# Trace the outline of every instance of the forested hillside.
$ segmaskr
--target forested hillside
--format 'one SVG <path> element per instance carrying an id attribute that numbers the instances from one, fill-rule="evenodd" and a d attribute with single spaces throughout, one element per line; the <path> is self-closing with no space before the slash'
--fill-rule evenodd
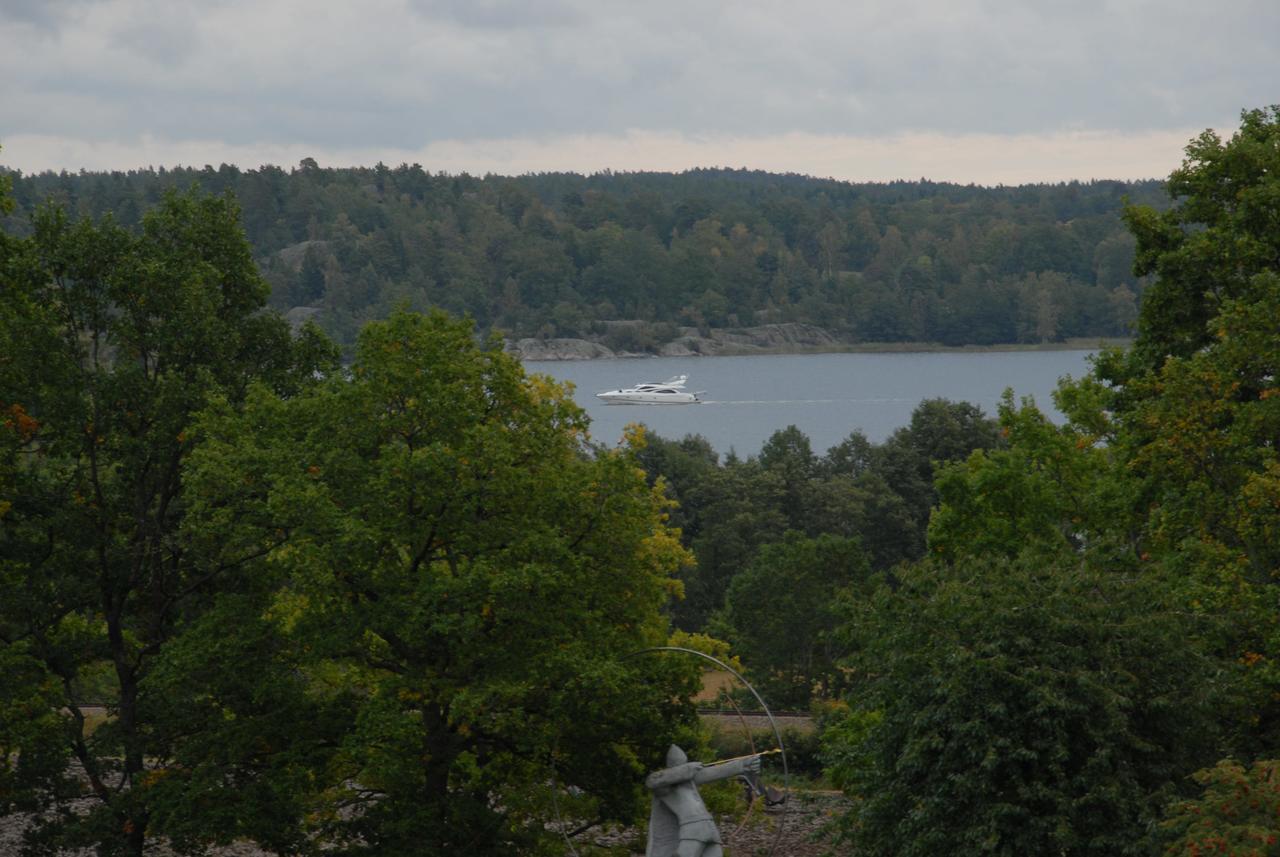
<path id="1" fill-rule="evenodd" d="M 1132 272 L 1134 242 L 1120 219 L 1122 200 L 1164 206 L 1158 183 L 1100 182 L 989 188 L 922 181 L 864 184 L 737 170 L 697 170 L 684 173 L 546 174 L 516 177 L 432 175 L 419 166 L 327 169 L 306 158 L 296 169 L 237 167 L 14 176 L 15 211 L 6 222 L 10 233 L 24 234 L 37 203 L 51 198 L 75 214 L 112 217 L 129 228 L 171 188 L 233 193 L 241 203 L 245 229 L 278 309 L 317 307 L 320 326 L 348 348 L 366 320 L 385 318 L 394 307 L 441 308 L 516 337 L 596 337 L 614 349 L 643 352 L 675 337 L 678 327 L 723 328 L 792 321 L 816 324 L 848 342 L 1035 343 L 1073 337 L 1127 335 L 1143 285 Z M 623 319 L 645 322 L 639 325 L 605 325 Z"/>

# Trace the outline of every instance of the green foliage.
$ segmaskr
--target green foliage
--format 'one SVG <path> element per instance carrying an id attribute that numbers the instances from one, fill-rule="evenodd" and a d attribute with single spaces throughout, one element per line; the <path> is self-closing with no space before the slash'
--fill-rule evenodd
<path id="1" fill-rule="evenodd" d="M 1174 806 L 1161 826 L 1169 841 L 1163 853 L 1169 857 L 1200 857 L 1215 854 L 1229 854 L 1244 857 L 1272 857 L 1280 853 L 1280 763 L 1273 760 L 1258 761 L 1247 767 L 1229 759 L 1196 773 L 1195 779 L 1204 789 L 1198 798 L 1181 802 Z"/>
<path id="2" fill-rule="evenodd" d="M 687 437 L 679 442 L 650 437 L 640 459 L 650 479 L 680 505 L 670 513 L 697 561 L 682 572 L 685 598 L 671 608 L 676 625 L 685 629 L 704 628 L 712 613 L 722 607 L 731 580 L 752 563 L 762 546 L 780 541 L 789 529 L 813 539 L 824 535 L 859 540 L 873 569 L 886 570 L 924 553 L 924 530 L 936 498 L 932 482 L 935 466 L 966 457 L 975 449 L 992 449 L 1000 443 L 997 424 L 972 405 L 939 399 L 923 401 L 913 412 L 911 422 L 882 444 L 872 444 L 858 431 L 822 456 L 813 454 L 808 438 L 793 426 L 778 431 L 766 442 L 759 456 L 743 460 L 731 455 L 722 462 L 701 437 Z"/>
<path id="3" fill-rule="evenodd" d="M 1214 341 L 1190 357 L 1169 359 L 1153 376 L 1132 382 L 1128 388 L 1136 400 L 1127 416 L 1135 468 L 1147 482 L 1149 496 L 1159 508 L 1154 534 L 1163 545 L 1191 536 L 1215 539 L 1245 554 L 1257 578 L 1266 576 L 1279 558 L 1272 550 L 1269 502 L 1277 459 L 1270 442 L 1280 428 L 1280 407 L 1275 380 L 1280 364 L 1280 340 L 1272 323 L 1280 306 L 1280 274 L 1266 273 L 1252 278 L 1249 296 L 1226 300 L 1213 322 L 1216 329 Z"/>
<path id="4" fill-rule="evenodd" d="M 144 782 L 150 769 L 188 735 L 160 730 L 148 676 L 170 644 L 223 594 L 246 587 L 242 558 L 189 541 L 180 530 L 186 511 L 183 469 L 196 443 L 188 428 L 194 413 L 214 399 L 237 403 L 252 380 L 266 382 L 282 393 L 295 393 L 334 358 L 333 351 L 314 331 L 295 341 L 280 317 L 262 311 L 268 289 L 254 265 L 231 199 L 170 194 L 131 231 L 110 220 L 72 222 L 55 206 L 36 214 L 31 237 L 0 244 L 6 286 L 0 295 L 0 393 L 5 419 L 0 449 L 0 513 L 0 648 L 23 679 L 12 688 L 37 708 L 57 693 L 63 755 L 82 767 L 92 802 L 84 814 L 45 814 L 32 833 L 40 847 L 96 845 L 101 853 L 140 853 L 153 821 Z M 43 775 L 23 781 L 17 800 L 62 802 L 80 791 L 50 759 L 47 729 L 25 734 L 20 767 Z M 90 736 L 84 733 L 78 707 L 94 687 L 110 689 L 114 718 Z M 103 683 L 104 663 L 115 673 Z"/>
<path id="5" fill-rule="evenodd" d="M 0 685 L 0 816 L 19 810 L 41 810 L 40 791 L 52 786 L 55 792 L 71 790 L 72 785 L 65 777 L 69 756 L 66 735 L 75 728 L 72 717 L 59 711 L 63 691 L 56 677 L 36 658 L 31 656 L 28 645 L 20 643 L 0 646 L 0 673 L 5 679 Z"/>
<path id="6" fill-rule="evenodd" d="M 1005 442 L 1000 449 L 974 451 L 968 458 L 942 468 L 935 479 L 940 504 L 933 512 L 928 531 L 928 554 L 951 561 L 963 557 L 997 556 L 1012 559 L 1031 547 L 1047 555 L 1098 546 L 1104 535 L 1118 528 L 1121 520 L 1107 484 L 1113 460 L 1100 438 L 1073 424 L 1056 427 L 1027 399 L 1015 407 L 1011 390 L 1006 392 L 1000 408 L 1001 432 Z"/>
<path id="7" fill-rule="evenodd" d="M 244 205 L 246 231 L 271 287 L 274 307 L 316 306 L 325 329 L 350 349 L 363 322 L 386 317 L 394 307 L 439 308 L 517 336 L 596 336 L 625 351 L 647 351 L 676 337 L 680 325 L 702 330 L 779 322 L 811 322 L 853 341 L 933 341 L 947 344 L 1056 341 L 1064 337 L 1126 335 L 1142 283 L 1130 271 L 1134 252 L 1119 216 L 1122 196 L 1163 205 L 1156 183 L 1099 182 L 995 188 L 915 182 L 864 184 L 732 170 L 591 175 L 545 174 L 516 177 L 431 175 L 418 165 L 331 170 L 306 161 L 294 169 L 185 169 L 106 174 L 16 176 L 14 229 L 25 229 L 38 201 L 52 195 L 72 209 L 99 215 L 112 211 L 128 227 L 166 190 L 197 185 L 211 193 L 233 192 Z M 624 318 L 626 326 L 595 327 Z"/>
<path id="8" fill-rule="evenodd" d="M 1127 206 L 1124 217 L 1137 240 L 1135 270 L 1140 274 L 1155 274 L 1155 282 L 1144 296 L 1137 339 L 1132 354 L 1134 369 L 1157 370 L 1167 356 L 1189 357 L 1214 339 L 1210 320 L 1221 312 L 1225 301 L 1249 296 L 1254 275 L 1275 269 L 1280 245 L 1280 105 L 1242 112 L 1240 129 L 1226 142 L 1210 129 L 1188 144 L 1184 164 L 1170 175 L 1166 188 L 1175 205 L 1162 213 L 1145 206 Z"/>
<path id="9" fill-rule="evenodd" d="M 1276 238 L 1278 108 L 1245 112 L 1241 130 L 1225 144 L 1210 132 L 1190 144 L 1187 160 L 1168 182 L 1176 204 L 1166 213 L 1133 206 L 1126 215 L 1135 234 L 1138 272 L 1157 277 L 1144 298 L 1139 338 L 1132 349 L 1099 354 L 1092 377 L 1061 383 L 1056 399 L 1069 423 L 1055 428 L 1028 402 L 1017 409 L 1008 395 L 1000 412 L 1005 444 L 942 469 L 936 483 L 941 503 L 929 526 L 929 553 L 943 561 L 900 572 L 901 587 L 851 615 L 847 630 L 855 643 L 853 711 L 826 730 L 831 776 L 859 800 L 843 831 L 867 853 L 1151 853 L 1158 803 L 1184 789 L 1191 772 L 1223 754 L 1271 760 L 1277 748 L 1278 626 L 1275 602 L 1280 466 L 1277 462 L 1280 287 Z M 1170 854 L 1273 853 L 1272 762 L 1247 767 L 1228 760 L 1197 775 L 1205 794 L 1174 806 L 1162 834 Z"/>
<path id="10" fill-rule="evenodd" d="M 736 725 L 730 719 L 722 723 L 717 721 L 709 725 L 710 735 L 709 739 L 714 759 L 734 758 L 759 752 L 775 747 L 777 740 L 772 729 L 745 729 Z M 800 729 L 783 725 L 780 731 L 783 744 L 786 750 L 789 773 L 793 776 L 818 780 L 824 775 L 819 733 L 813 729 Z M 776 769 L 769 772 L 770 777 Z"/>
<path id="11" fill-rule="evenodd" d="M 330 763 L 354 705 L 350 695 L 332 691 L 310 676 L 304 648 L 280 629 L 269 600 L 271 591 L 264 586 L 255 592 L 225 595 L 166 648 L 143 684 L 149 694 L 155 744 L 167 751 L 138 784 L 145 790 L 151 825 L 181 851 L 200 853 L 210 844 L 226 845 L 247 839 L 279 853 L 294 853 L 308 849 L 301 820 L 314 808 L 312 789 L 317 771 Z"/>
<path id="12" fill-rule="evenodd" d="M 823 536 L 811 540 L 792 530 L 779 542 L 763 546 L 750 565 L 733 578 L 729 586 L 723 611 L 713 620 L 713 627 L 724 626 L 724 634 L 748 668 L 748 674 L 764 696 L 778 707 L 805 708 L 813 695 L 830 695 L 840 679 L 836 664 L 841 653 L 836 633 L 840 618 L 839 601 L 852 596 L 852 589 L 865 584 L 871 570 L 857 540 Z"/>
<path id="13" fill-rule="evenodd" d="M 1280 738 L 1275 663 L 1280 634 L 1274 603 L 1278 496 L 1275 439 L 1280 429 L 1280 398 L 1275 394 L 1280 357 L 1275 321 L 1280 309 L 1280 247 L 1275 226 L 1280 208 L 1280 107 L 1244 112 L 1240 129 L 1225 143 L 1210 131 L 1190 143 L 1184 164 L 1170 176 L 1169 189 L 1177 204 L 1162 215 L 1137 207 L 1127 213 L 1137 238 L 1138 267 L 1157 277 L 1144 303 L 1139 337 L 1130 353 L 1104 356 L 1097 373 L 1115 387 L 1110 400 L 1116 421 L 1115 446 L 1131 477 L 1131 501 L 1140 524 L 1138 551 L 1162 568 L 1188 609 L 1230 619 L 1213 645 L 1216 655 L 1242 666 L 1240 689 L 1248 699 L 1245 712 L 1236 712 L 1237 754 L 1272 756 Z"/>
<path id="14" fill-rule="evenodd" d="M 1170 214 L 1131 208 L 1141 271 L 1161 278 L 1137 349 L 1100 354 L 1093 376 L 1062 383 L 1054 399 L 1069 422 L 1055 427 L 1031 403 L 1005 398 L 997 428 L 974 408 L 925 402 L 909 425 L 880 447 L 854 435 L 819 459 L 793 428 L 777 433 L 757 459 L 716 461 L 687 446 L 646 462 L 652 472 L 673 474 L 668 490 L 682 501 L 681 519 L 699 562 L 685 579 L 704 606 L 725 592 L 727 606 L 717 619 L 757 678 L 778 652 L 802 657 L 813 641 L 831 640 L 821 600 L 796 569 L 813 570 L 817 563 L 783 563 L 787 548 L 757 526 L 861 537 L 876 569 L 893 571 L 877 600 L 854 599 L 838 648 L 857 652 L 845 665 L 855 705 L 824 727 L 829 774 L 860 801 L 843 828 L 862 853 L 1143 853 L 1161 801 L 1183 787 L 1182 777 L 1228 748 L 1274 756 L 1278 633 L 1273 590 L 1280 465 L 1276 464 L 1280 283 L 1274 269 L 1274 111 L 1246 113 L 1245 129 L 1225 147 L 1206 135 L 1171 184 L 1180 198 Z M 1044 272 L 1023 279 L 1025 332 L 1049 340 L 1068 309 L 1055 298 L 1071 284 Z M 926 287 L 936 272 L 910 253 L 896 228 L 868 258 L 867 274 Z M 912 545 L 927 519 L 932 564 L 894 569 L 894 561 L 920 555 Z M 1132 312 L 1134 293 L 1118 283 L 1111 300 L 1116 313 Z M 906 331 L 931 312 L 927 298 L 916 304 L 919 317 L 894 323 Z M 1126 242 L 1116 239 L 1105 253 L 1113 270 Z M 1035 252 L 1052 258 L 1055 238 L 1046 232 Z M 769 691 L 785 698 L 805 696 L 800 684 Z M 742 572 L 721 558 L 748 558 Z M 897 544 L 885 540 L 886 530 L 907 535 Z M 768 646 L 800 627 L 797 639 Z"/>
<path id="15" fill-rule="evenodd" d="M 777 538 L 786 530 L 787 512 L 782 501 L 783 485 L 776 475 L 763 469 L 755 460 L 729 462 L 709 473 L 707 477 L 681 494 L 684 535 L 696 558 L 696 565 L 687 566 L 682 575 L 684 598 L 673 606 L 674 622 L 683 629 L 697 629 L 704 626 L 712 613 L 721 606 L 730 581 L 750 560 L 760 545 Z"/>
<path id="16" fill-rule="evenodd" d="M 1193 644 L 1200 630 L 1183 615 L 1161 608 L 1159 590 L 1139 580 L 1063 565 L 985 561 L 960 562 L 953 569 L 926 563 L 904 572 L 899 589 L 884 588 L 873 601 L 857 606 L 849 625 L 859 652 L 849 663 L 857 682 L 850 698 L 857 713 L 828 732 L 826 744 L 833 775 L 856 801 L 842 828 L 860 854 L 1140 854 L 1145 831 L 1181 775 L 1202 763 L 1213 748 L 1208 703 L 1213 691 L 1212 669 Z"/>
<path id="17" fill-rule="evenodd" d="M 477 347 L 470 323 L 400 312 L 363 330 L 351 372 L 287 400 L 257 389 L 242 414 L 223 407 L 211 413 L 201 427 L 204 442 L 191 478 L 195 515 L 206 537 L 224 544 L 259 543 L 285 532 L 266 565 L 290 583 L 277 595 L 278 630 L 309 654 L 303 665 L 334 675 L 353 708 L 336 755 L 315 773 L 319 833 L 342 851 L 400 854 L 467 849 L 510 854 L 555 846 L 548 782 L 555 782 L 576 819 L 631 821 L 640 805 L 639 782 L 692 712 L 686 703 L 697 673 L 668 659 L 623 657 L 667 638 L 660 608 L 676 587 L 671 577 L 686 555 L 661 521 L 667 502 L 646 484 L 631 451 L 585 450 L 586 418 L 561 388 L 542 377 L 526 378 L 517 361 L 492 345 Z"/>

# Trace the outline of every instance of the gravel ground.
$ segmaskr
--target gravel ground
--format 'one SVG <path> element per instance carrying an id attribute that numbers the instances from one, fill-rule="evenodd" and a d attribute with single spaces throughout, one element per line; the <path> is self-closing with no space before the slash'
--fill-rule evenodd
<path id="1" fill-rule="evenodd" d="M 738 829 L 741 818 L 721 819 L 720 826 L 726 840 L 726 857 L 821 857 L 830 851 L 820 837 L 820 829 L 845 803 L 840 793 L 798 791 L 793 793 L 784 810 L 776 807 L 753 815 Z M 23 832 L 31 822 L 29 814 L 0 815 L 0 857 L 10 857 L 19 853 Z M 627 829 L 596 837 L 597 844 L 615 847 L 625 846 L 634 857 L 644 854 L 642 831 Z M 208 857 L 273 857 L 270 853 L 248 843 L 237 843 L 229 846 L 212 849 Z M 172 853 L 163 843 L 157 841 L 148 846 L 147 853 L 153 857 L 171 857 Z M 63 852 L 62 857 L 94 857 L 89 851 Z M 583 847 L 582 856 L 600 853 L 598 849 Z"/>
<path id="2" fill-rule="evenodd" d="M 23 834 L 29 826 L 31 819 L 30 814 L 13 814 L 0 817 L 0 857 L 15 857 L 20 854 Z M 210 849 L 207 857 L 272 857 L 271 853 L 263 850 L 250 843 L 243 842 Z M 161 841 L 151 840 L 145 850 L 147 855 L 154 857 L 174 857 L 174 852 Z M 90 849 L 68 850 L 59 851 L 59 857 L 96 857 L 96 853 Z"/>
<path id="3" fill-rule="evenodd" d="M 761 814 L 758 810 L 745 820 L 740 817 L 721 818 L 718 823 L 725 841 L 726 857 L 822 857 L 833 852 L 822 835 L 822 829 L 845 805 L 845 799 L 839 792 L 817 791 L 794 791 L 785 808 L 772 808 Z M 584 839 L 593 844 L 606 847 L 626 846 L 631 857 L 643 857 L 645 846 L 642 830 L 626 829 Z M 581 857 L 593 857 L 601 852 L 584 843 L 581 847 Z"/>
<path id="4" fill-rule="evenodd" d="M 828 853 L 830 847 L 821 836 L 821 830 L 836 812 L 844 807 L 844 798 L 839 792 L 793 792 L 786 806 L 786 818 L 782 820 L 780 811 L 771 810 L 762 823 L 748 825 L 726 844 L 728 857 L 763 857 L 772 853 L 773 857 L 818 857 Z M 782 824 L 782 833 L 778 834 L 778 824 Z"/>

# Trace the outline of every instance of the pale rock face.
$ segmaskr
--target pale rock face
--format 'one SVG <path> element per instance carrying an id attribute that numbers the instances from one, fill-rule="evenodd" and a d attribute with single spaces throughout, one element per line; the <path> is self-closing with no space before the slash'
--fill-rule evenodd
<path id="1" fill-rule="evenodd" d="M 841 345 L 840 341 L 823 329 L 811 325 L 796 323 L 780 323 L 748 328 L 710 330 L 706 336 L 701 336 L 696 328 L 682 328 L 680 336 L 662 346 L 658 352 L 659 356 L 676 357 L 735 355 L 758 353 L 797 353 L 835 349 Z M 569 360 L 640 356 L 622 352 L 615 352 L 601 344 L 587 340 L 566 338 L 548 339 L 527 338 L 508 342 L 506 348 L 523 360 Z"/>
<path id="2" fill-rule="evenodd" d="M 515 354 L 522 360 L 571 360 L 609 358 L 617 356 L 614 352 L 601 344 L 579 339 L 545 339 L 526 338 L 507 343 L 507 350 Z"/>

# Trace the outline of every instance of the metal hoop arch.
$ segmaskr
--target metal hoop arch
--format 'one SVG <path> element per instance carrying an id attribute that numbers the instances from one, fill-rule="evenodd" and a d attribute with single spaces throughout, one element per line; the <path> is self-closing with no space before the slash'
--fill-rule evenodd
<path id="1" fill-rule="evenodd" d="M 784 802 L 780 822 L 766 857 L 772 857 L 775 853 L 784 831 L 789 812 L 786 805 L 790 796 L 789 779 L 789 770 L 785 747 L 778 725 L 772 713 L 757 690 L 735 669 L 722 661 L 704 652 L 684 647 L 672 646 L 658 646 L 639 650 L 624 656 L 623 660 L 641 655 L 671 652 L 697 656 L 710 662 L 731 675 L 747 689 L 758 703 L 768 719 L 778 748 L 782 766 Z"/>
<path id="2" fill-rule="evenodd" d="M 685 647 L 671 646 L 658 646 L 638 650 L 623 656 L 623 660 L 642 655 L 669 652 L 692 655 L 705 659 L 732 676 L 748 690 L 763 710 L 770 723 L 781 761 L 783 773 L 784 808 L 772 843 L 766 857 L 774 857 L 784 831 L 789 812 L 786 806 L 790 799 L 789 770 L 784 742 L 775 718 L 759 693 L 737 670 L 720 660 L 706 653 Z M 580 857 L 576 847 L 565 830 L 556 793 L 557 786 L 553 761 L 551 770 L 552 778 L 551 797 L 554 811 L 561 829 L 561 835 L 573 857 Z"/>

